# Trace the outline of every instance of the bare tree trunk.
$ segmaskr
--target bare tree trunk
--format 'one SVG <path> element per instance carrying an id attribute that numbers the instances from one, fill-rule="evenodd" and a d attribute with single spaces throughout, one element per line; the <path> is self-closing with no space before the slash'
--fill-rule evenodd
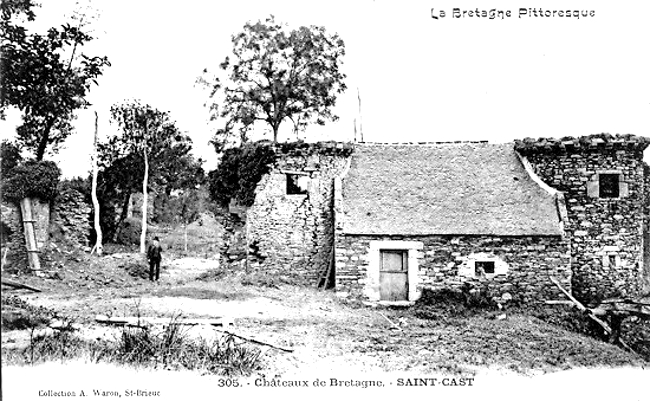
<path id="1" fill-rule="evenodd" d="M 188 225 L 187 220 L 184 225 L 184 250 L 187 255 L 188 249 Z"/>
<path id="2" fill-rule="evenodd" d="M 145 167 L 144 171 L 143 186 L 142 190 L 143 192 L 142 215 L 142 221 L 140 243 L 140 253 L 145 253 L 146 251 L 145 245 L 146 243 L 147 221 L 148 201 L 148 196 L 147 187 L 149 171 L 149 165 L 147 151 L 146 135 L 145 137 L 145 144 L 143 148 L 144 160 Z"/>
<path id="3" fill-rule="evenodd" d="M 95 126 L 92 159 L 93 168 L 92 185 L 92 199 L 94 210 L 94 226 L 96 234 L 96 242 L 94 247 L 96 250 L 98 255 L 101 256 L 103 252 L 103 248 L 102 241 L 103 241 L 100 223 L 100 207 L 97 195 L 97 180 L 98 176 L 97 155 L 98 131 L 98 115 L 95 110 Z"/>
<path id="4" fill-rule="evenodd" d="M 276 143 L 277 143 L 278 134 L 279 130 L 279 124 L 275 124 L 275 122 L 272 126 L 273 130 L 273 142 Z"/>

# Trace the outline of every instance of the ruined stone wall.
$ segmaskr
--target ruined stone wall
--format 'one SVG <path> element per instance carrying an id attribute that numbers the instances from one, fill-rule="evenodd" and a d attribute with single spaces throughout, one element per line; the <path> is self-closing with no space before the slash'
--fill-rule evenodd
<path id="1" fill-rule="evenodd" d="M 348 163 L 348 156 L 351 151 L 351 145 L 331 143 L 309 145 L 305 148 L 284 150 L 276 147 L 277 159 L 269 174 L 265 175 L 257 186 L 254 204 L 246 211 L 246 233 L 248 252 L 248 270 L 253 271 L 259 270 L 271 273 L 280 273 L 293 282 L 305 284 L 316 284 L 319 273 L 326 268 L 331 258 L 333 246 L 333 182 L 335 177 L 343 172 Z M 287 194 L 287 174 L 298 175 L 306 186 L 306 194 Z"/>
<path id="2" fill-rule="evenodd" d="M 247 257 L 247 246 L 245 220 L 239 215 L 235 213 L 229 213 L 225 212 L 216 216 L 217 221 L 222 225 L 223 229 L 221 241 L 219 245 L 219 254 L 221 255 L 222 261 L 231 265 L 236 265 L 246 261 Z"/>
<path id="3" fill-rule="evenodd" d="M 526 141 L 517 143 L 515 148 L 528 158 L 538 175 L 549 185 L 565 193 L 568 218 L 565 228 L 571 243 L 573 277 L 572 281 L 574 294 L 584 302 L 596 302 L 603 298 L 619 296 L 634 296 L 642 289 L 642 235 L 644 194 L 643 151 L 647 145 L 647 138 L 627 136 L 596 135 L 577 139 Z M 620 173 L 620 196 L 616 198 L 601 198 L 598 193 L 598 183 L 597 178 L 599 173 Z"/>
<path id="4" fill-rule="evenodd" d="M 553 299 L 562 299 L 559 289 L 550 281 L 549 277 L 555 277 L 566 289 L 571 290 L 571 272 L 568 242 L 559 237 L 501 237 L 479 236 L 420 236 L 416 237 L 398 236 L 337 235 L 336 248 L 336 269 L 337 289 L 350 292 L 356 295 L 365 294 L 371 269 L 378 269 L 378 266 L 372 266 L 371 241 L 413 241 L 422 243 L 416 254 L 418 266 L 416 284 L 419 290 L 424 289 L 459 288 L 468 283 L 487 292 L 491 296 L 500 297 L 507 292 L 520 302 L 532 302 Z M 496 261 L 497 267 L 495 276 L 475 277 L 473 268 L 475 260 L 491 260 Z"/>
<path id="5" fill-rule="evenodd" d="M 38 250 L 44 253 L 50 248 L 68 249 L 72 247 L 88 247 L 91 227 L 90 220 L 91 206 L 85 200 L 83 195 L 76 190 L 66 189 L 61 191 L 52 204 L 36 199 L 32 199 L 32 214 L 35 220 L 34 225 Z M 3 236 L 2 241 L 2 256 L 7 249 L 7 264 L 13 267 L 24 268 L 28 266 L 22 217 L 19 204 L 8 202 L 3 202 L 1 207 L 2 213 Z"/>
<path id="6" fill-rule="evenodd" d="M 65 189 L 59 193 L 53 203 L 52 215 L 52 219 L 49 230 L 49 235 L 51 243 L 57 246 L 63 246 L 67 247 L 74 246 L 89 247 L 90 235 L 92 227 L 90 218 L 92 211 L 92 206 L 85 198 L 83 194 L 73 189 Z"/>
<path id="7" fill-rule="evenodd" d="M 644 285 L 643 291 L 646 293 L 650 292 L 650 165 L 643 163 L 643 171 L 645 179 L 644 191 L 645 195 L 643 226 L 643 263 Z"/>
<path id="8" fill-rule="evenodd" d="M 7 231 L 7 237 L 2 240 L 2 252 L 3 258 L 7 250 L 7 263 L 13 267 L 25 268 L 28 266 L 23 223 L 20 206 L 18 203 L 8 202 L 2 204 L 2 217 L 3 231 Z M 43 252 L 48 243 L 50 219 L 50 206 L 48 202 L 44 202 L 38 199 L 34 198 L 31 203 L 32 215 L 34 222 L 34 226 L 37 249 Z"/>
<path id="9" fill-rule="evenodd" d="M 27 258 L 25 250 L 25 242 L 22 225 L 22 220 L 20 214 L 20 208 L 16 205 L 12 203 L 3 203 L 0 206 L 1 211 L 2 231 L 1 248 L 2 257 L 6 257 L 7 265 L 19 264 L 26 267 L 27 262 Z M 3 269 L 5 267 L 3 263 Z"/>

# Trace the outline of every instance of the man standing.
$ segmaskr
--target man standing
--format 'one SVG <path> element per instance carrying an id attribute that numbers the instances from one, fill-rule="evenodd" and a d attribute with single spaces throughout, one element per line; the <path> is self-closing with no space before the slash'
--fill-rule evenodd
<path id="1" fill-rule="evenodd" d="M 159 280 L 160 270 L 161 255 L 162 249 L 160 245 L 159 238 L 155 237 L 152 244 L 148 247 L 147 257 L 149 261 L 150 269 L 150 280 L 154 282 L 154 275 L 156 281 Z"/>

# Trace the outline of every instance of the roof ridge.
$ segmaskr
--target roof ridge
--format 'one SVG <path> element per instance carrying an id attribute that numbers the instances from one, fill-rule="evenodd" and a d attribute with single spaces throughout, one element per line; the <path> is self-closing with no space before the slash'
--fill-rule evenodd
<path id="1" fill-rule="evenodd" d="M 477 141 L 428 141 L 406 142 L 357 142 L 354 144 L 365 145 L 400 145 L 404 146 L 408 145 L 415 146 L 428 145 L 465 144 L 493 144 L 486 140 L 481 140 Z"/>

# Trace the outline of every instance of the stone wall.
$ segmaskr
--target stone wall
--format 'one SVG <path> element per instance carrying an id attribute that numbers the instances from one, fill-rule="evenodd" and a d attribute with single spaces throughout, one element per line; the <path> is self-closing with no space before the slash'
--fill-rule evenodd
<path id="1" fill-rule="evenodd" d="M 644 184 L 645 194 L 643 228 L 643 255 L 644 291 L 646 293 L 650 292 L 650 165 L 643 163 L 643 171 L 645 179 L 645 186 Z"/>
<path id="2" fill-rule="evenodd" d="M 304 284 L 316 284 L 319 273 L 327 268 L 332 255 L 333 245 L 333 215 L 332 210 L 334 178 L 342 173 L 348 164 L 351 145 L 339 143 L 319 143 L 297 148 L 283 148 L 279 145 L 275 147 L 277 159 L 269 174 L 265 175 L 257 186 L 254 204 L 246 212 L 247 261 L 249 270 L 254 271 L 259 270 L 271 273 L 281 273 L 291 281 Z M 287 184 L 288 174 L 298 177 L 306 190 L 306 194 L 287 194 Z"/>
<path id="3" fill-rule="evenodd" d="M 219 245 L 219 253 L 223 261 L 230 265 L 238 265 L 246 262 L 248 249 L 247 246 L 245 220 L 245 213 L 243 218 L 239 214 L 225 212 L 216 216 L 217 220 L 224 228 L 221 241 Z"/>
<path id="4" fill-rule="evenodd" d="M 52 218 L 49 231 L 50 241 L 58 246 L 62 245 L 67 247 L 74 246 L 88 247 L 90 243 L 91 222 L 90 218 L 92 211 L 92 205 L 88 203 L 83 194 L 73 189 L 65 189 L 60 192 L 53 203 Z"/>
<path id="5" fill-rule="evenodd" d="M 83 195 L 75 190 L 66 189 L 61 191 L 52 204 L 36 199 L 32 199 L 32 213 L 35 220 L 34 225 L 38 250 L 43 252 L 52 247 L 66 249 L 79 246 L 88 247 L 91 227 L 90 220 L 91 207 L 85 200 Z M 7 257 L 8 265 L 19 268 L 24 268 L 28 266 L 21 212 L 19 204 L 3 202 L 1 206 L 3 231 L 2 246 L 2 256 L 7 249 Z"/>
<path id="6" fill-rule="evenodd" d="M 9 202 L 2 202 L 2 217 L 3 231 L 7 232 L 7 237 L 2 240 L 2 255 L 4 256 L 6 251 L 8 265 L 27 268 L 28 264 L 23 225 L 20 204 Z M 48 231 L 50 223 L 50 206 L 48 202 L 44 202 L 35 198 L 31 201 L 32 216 L 34 220 L 34 226 L 37 249 L 43 252 L 48 243 L 49 236 Z"/>
<path id="7" fill-rule="evenodd" d="M 556 277 L 569 291 L 571 286 L 571 270 L 568 243 L 560 237 L 500 237 L 478 236 L 420 236 L 416 237 L 390 236 L 336 235 L 336 266 L 337 288 L 356 294 L 368 294 L 369 277 L 379 268 L 377 258 L 372 255 L 371 243 L 375 241 L 397 241 L 420 242 L 420 249 L 416 252 L 417 276 L 415 280 L 418 292 L 425 288 L 435 289 L 452 288 L 458 289 L 467 283 L 486 291 L 491 296 L 500 297 L 507 292 L 520 302 L 541 301 L 551 299 L 562 299 L 559 289 L 550 282 L 549 277 Z M 492 260 L 496 262 L 496 274 L 476 277 L 473 270 L 468 274 L 475 260 Z"/>
<path id="8" fill-rule="evenodd" d="M 573 277 L 572 281 L 574 294 L 580 299 L 587 302 L 618 296 L 634 296 L 642 289 L 642 241 L 643 207 L 646 196 L 644 192 L 643 151 L 649 142 L 646 138 L 630 136 L 595 135 L 590 137 L 518 141 L 514 148 L 529 159 L 539 177 L 549 185 L 565 193 L 568 218 L 565 228 L 571 243 Z M 619 173 L 620 196 L 613 198 L 601 198 L 598 193 L 598 177 L 602 174 Z"/>

